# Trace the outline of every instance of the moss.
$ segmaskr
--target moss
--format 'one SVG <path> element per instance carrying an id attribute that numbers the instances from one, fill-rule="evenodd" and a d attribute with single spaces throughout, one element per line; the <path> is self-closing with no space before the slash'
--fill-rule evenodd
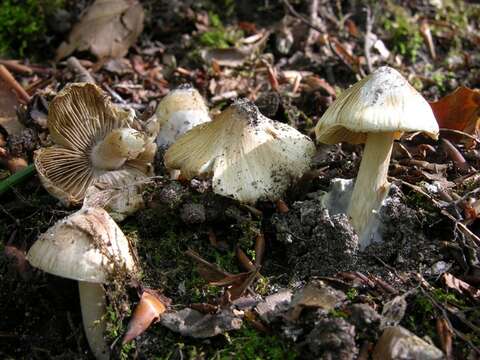
<path id="1" fill-rule="evenodd" d="M 420 34 L 417 21 L 412 18 L 407 9 L 392 2 L 388 4 L 389 10 L 388 15 L 383 18 L 381 22 L 386 31 L 389 33 L 391 46 L 394 52 L 398 53 L 410 60 L 412 63 L 415 62 L 419 51 L 423 43 L 423 40 Z"/>
<path id="2" fill-rule="evenodd" d="M 64 6 L 64 0 L 0 0 L 0 54 L 5 56 L 22 57 L 26 55 L 27 49 L 30 54 L 44 46 L 47 32 L 46 20 L 53 12 L 56 9 Z"/>
<path id="3" fill-rule="evenodd" d="M 210 26 L 211 24 L 210 30 L 205 32 L 200 35 L 199 39 L 200 45 L 213 48 L 227 48 L 235 45 L 236 41 L 243 36 L 243 31 L 235 29 L 225 28 L 219 17 L 216 13 L 209 11 Z"/>
<path id="4" fill-rule="evenodd" d="M 214 359 L 225 360 L 229 359 L 250 360 L 254 359 L 271 360 L 278 360 L 282 359 L 289 360 L 298 358 L 299 354 L 285 341 L 278 337 L 262 333 L 248 326 L 244 326 L 240 331 L 230 333 L 229 339 L 229 345 L 215 354 Z"/>

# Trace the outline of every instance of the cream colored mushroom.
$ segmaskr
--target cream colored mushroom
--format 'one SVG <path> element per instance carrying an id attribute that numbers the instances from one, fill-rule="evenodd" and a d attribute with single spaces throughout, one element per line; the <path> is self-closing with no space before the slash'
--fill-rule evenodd
<path id="1" fill-rule="evenodd" d="M 288 125 L 274 121 L 262 115 L 254 104 L 245 99 L 238 101 L 229 107 L 211 121 L 197 126 L 178 139 L 165 154 L 165 164 L 168 169 L 180 169 L 183 176 L 189 179 L 195 176 L 213 176 L 212 186 L 215 193 L 231 197 L 245 203 L 254 203 L 260 199 L 277 200 L 294 180 L 302 176 L 309 167 L 315 148 L 313 142 L 307 137 Z"/>
<path id="2" fill-rule="evenodd" d="M 176 139 L 197 125 L 210 121 L 208 109 L 203 98 L 197 90 L 193 87 L 184 85 L 172 91 L 162 99 L 156 111 L 155 117 L 150 123 L 150 130 L 152 134 L 158 134 L 156 141 L 159 147 L 167 148 L 176 141 Z"/>
<path id="3" fill-rule="evenodd" d="M 365 232 L 368 228 L 372 215 L 378 209 L 388 192 L 389 186 L 387 175 L 392 148 L 394 140 L 399 138 L 404 132 L 422 131 L 434 138 L 438 137 L 439 128 L 429 104 L 397 71 L 389 67 L 382 67 L 343 92 L 327 110 L 318 123 L 315 130 L 317 141 L 329 144 L 345 141 L 355 144 L 365 143 L 364 153 L 347 212 L 361 240 L 360 246 L 364 248 L 371 240 Z"/>
<path id="4" fill-rule="evenodd" d="M 143 132 L 133 128 L 133 113 L 114 106 L 99 87 L 89 83 L 77 83 L 66 86 L 53 100 L 49 107 L 48 124 L 51 138 L 56 145 L 38 150 L 35 155 L 35 163 L 41 182 L 50 193 L 67 205 L 78 204 L 82 202 L 89 187 L 101 183 L 105 186 L 115 187 L 143 179 L 152 174 L 152 163 L 157 145 Z"/>
<path id="5" fill-rule="evenodd" d="M 57 223 L 40 236 L 30 249 L 26 257 L 31 265 L 51 274 L 79 281 L 79 291 L 84 329 L 90 348 L 97 359 L 109 359 L 109 348 L 104 338 L 105 324 L 104 318 L 106 307 L 105 293 L 102 284 L 108 282 L 111 277 L 136 271 L 136 265 L 128 241 L 120 229 L 106 211 L 100 208 L 84 208 Z"/>

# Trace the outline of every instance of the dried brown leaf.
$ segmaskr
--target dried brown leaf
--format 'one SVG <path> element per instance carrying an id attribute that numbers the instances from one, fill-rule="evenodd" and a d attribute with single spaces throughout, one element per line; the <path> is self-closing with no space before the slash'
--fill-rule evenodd
<path id="1" fill-rule="evenodd" d="M 114 58 L 123 57 L 127 52 L 130 46 L 133 45 L 143 29 L 144 13 L 142 5 L 136 0 L 96 0 L 86 11 L 80 20 L 73 28 L 69 36 L 68 42 L 63 42 L 57 50 L 56 59 L 59 60 L 71 54 L 76 50 L 81 51 L 88 50 L 100 59 L 107 58 Z"/>
<path id="2" fill-rule="evenodd" d="M 24 128 L 22 124 L 18 121 L 16 113 L 17 108 L 19 105 L 17 97 L 13 91 L 9 89 L 7 85 L 0 79 L 0 125 L 6 130 L 9 135 L 16 135 L 20 133 Z"/>
<path id="3" fill-rule="evenodd" d="M 445 273 L 441 276 L 443 281 L 448 288 L 455 290 L 459 293 L 468 295 L 477 300 L 480 300 L 480 290 L 457 278 L 449 273 Z"/>
<path id="4" fill-rule="evenodd" d="M 169 300 L 153 291 L 146 290 L 143 293 L 138 304 L 134 310 L 133 315 L 128 325 L 127 330 L 122 341 L 124 344 L 132 340 L 141 334 L 149 328 L 151 324 L 158 321 L 160 317 L 166 310 L 169 303 Z"/>

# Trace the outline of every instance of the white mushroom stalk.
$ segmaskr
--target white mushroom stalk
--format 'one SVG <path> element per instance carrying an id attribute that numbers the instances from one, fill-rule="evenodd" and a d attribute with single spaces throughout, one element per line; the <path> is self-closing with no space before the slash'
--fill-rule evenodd
<path id="1" fill-rule="evenodd" d="M 362 234 L 370 220 L 372 213 L 378 209 L 388 193 L 389 187 L 389 183 L 387 179 L 390 159 L 394 141 L 395 133 L 391 132 L 385 133 L 372 133 L 367 136 L 363 155 L 358 174 L 347 212 L 351 219 L 352 224 L 359 234 Z"/>
<path id="2" fill-rule="evenodd" d="M 327 110 L 318 123 L 315 129 L 317 140 L 324 143 L 332 144 L 343 141 L 355 144 L 365 143 L 364 153 L 347 212 L 360 239 L 360 247 L 363 248 L 371 242 L 372 232 L 370 226 L 374 220 L 374 215 L 389 192 L 389 184 L 387 180 L 388 169 L 394 140 L 400 138 L 403 132 L 414 131 L 422 131 L 433 138 L 437 138 L 439 129 L 431 108 L 424 98 L 394 69 L 387 67 L 382 67 L 343 92 Z"/>
<path id="3" fill-rule="evenodd" d="M 278 200 L 292 182 L 302 176 L 309 167 L 315 148 L 313 142 L 306 136 L 289 126 L 269 119 L 261 114 L 256 106 L 247 100 L 239 100 L 209 122 L 197 126 L 178 139 L 165 154 L 165 164 L 168 169 L 179 169 L 183 177 L 190 178 L 197 176 L 212 176 L 212 186 L 215 193 L 233 198 L 245 203 L 254 203 L 258 200 Z"/>
<path id="4" fill-rule="evenodd" d="M 116 129 L 106 135 L 104 139 L 94 146 L 91 152 L 90 157 L 93 166 L 100 169 L 109 170 L 116 170 L 123 166 L 126 161 L 137 158 L 144 150 L 146 137 L 138 131 L 130 128 L 123 128 L 121 129 Z"/>
<path id="5" fill-rule="evenodd" d="M 27 254 L 27 258 L 31 265 L 51 274 L 79 281 L 79 292 L 83 323 L 86 338 L 93 353 L 97 359 L 109 359 L 109 347 L 104 337 L 106 325 L 104 320 L 106 305 L 106 298 L 102 283 L 107 283 L 112 276 L 117 278 L 127 275 L 128 272 L 135 273 L 137 269 L 128 241 L 120 229 L 106 211 L 100 208 L 84 208 L 58 222 L 44 233 L 33 245 Z"/>

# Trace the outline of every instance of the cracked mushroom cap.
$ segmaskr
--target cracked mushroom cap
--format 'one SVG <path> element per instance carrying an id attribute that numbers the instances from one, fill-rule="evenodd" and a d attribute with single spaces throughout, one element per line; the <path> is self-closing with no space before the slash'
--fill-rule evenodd
<path id="1" fill-rule="evenodd" d="M 40 236 L 30 249 L 26 257 L 31 265 L 44 271 L 55 275 L 79 281 L 99 283 L 105 283 L 110 273 L 116 269 L 124 269 L 132 272 L 137 268 L 127 239 L 121 230 L 105 210 L 98 208 L 84 208 L 59 221 Z"/>
<path id="2" fill-rule="evenodd" d="M 51 138 L 56 145 L 38 150 L 35 155 L 35 165 L 42 183 L 49 193 L 68 205 L 81 203 L 89 186 L 99 183 L 117 185 L 133 179 L 140 180 L 153 173 L 151 164 L 157 146 L 141 132 L 131 128 L 133 121 L 133 113 L 114 106 L 100 88 L 91 83 L 75 83 L 67 86 L 55 97 L 50 105 L 48 117 L 48 126 Z"/>
<path id="3" fill-rule="evenodd" d="M 356 144 L 364 143 L 368 133 L 377 132 L 394 132 L 397 139 L 405 132 L 423 131 L 436 140 L 438 136 L 439 128 L 431 108 L 427 101 L 417 92 L 399 72 L 392 68 L 384 66 L 375 71 L 343 92 L 327 110 L 317 124 L 315 129 L 317 141 L 329 144 L 341 142 L 348 142 Z"/>
<path id="4" fill-rule="evenodd" d="M 165 166 L 170 169 L 179 169 L 185 178 L 204 175 L 213 175 L 212 186 L 215 193 L 235 198 L 241 202 L 254 203 L 260 199 L 277 200 L 293 181 L 302 176 L 309 167 L 315 148 L 311 139 L 286 124 L 274 121 L 262 115 L 256 106 L 247 100 L 239 100 L 209 122 L 195 127 L 176 141 L 165 154 Z"/>
<path id="5" fill-rule="evenodd" d="M 182 86 L 172 91 L 162 99 L 156 111 L 156 119 L 159 130 L 156 142 L 158 146 L 168 147 L 176 141 L 176 139 L 197 125 L 210 121 L 208 109 L 203 98 L 195 88 L 188 86 Z"/>

